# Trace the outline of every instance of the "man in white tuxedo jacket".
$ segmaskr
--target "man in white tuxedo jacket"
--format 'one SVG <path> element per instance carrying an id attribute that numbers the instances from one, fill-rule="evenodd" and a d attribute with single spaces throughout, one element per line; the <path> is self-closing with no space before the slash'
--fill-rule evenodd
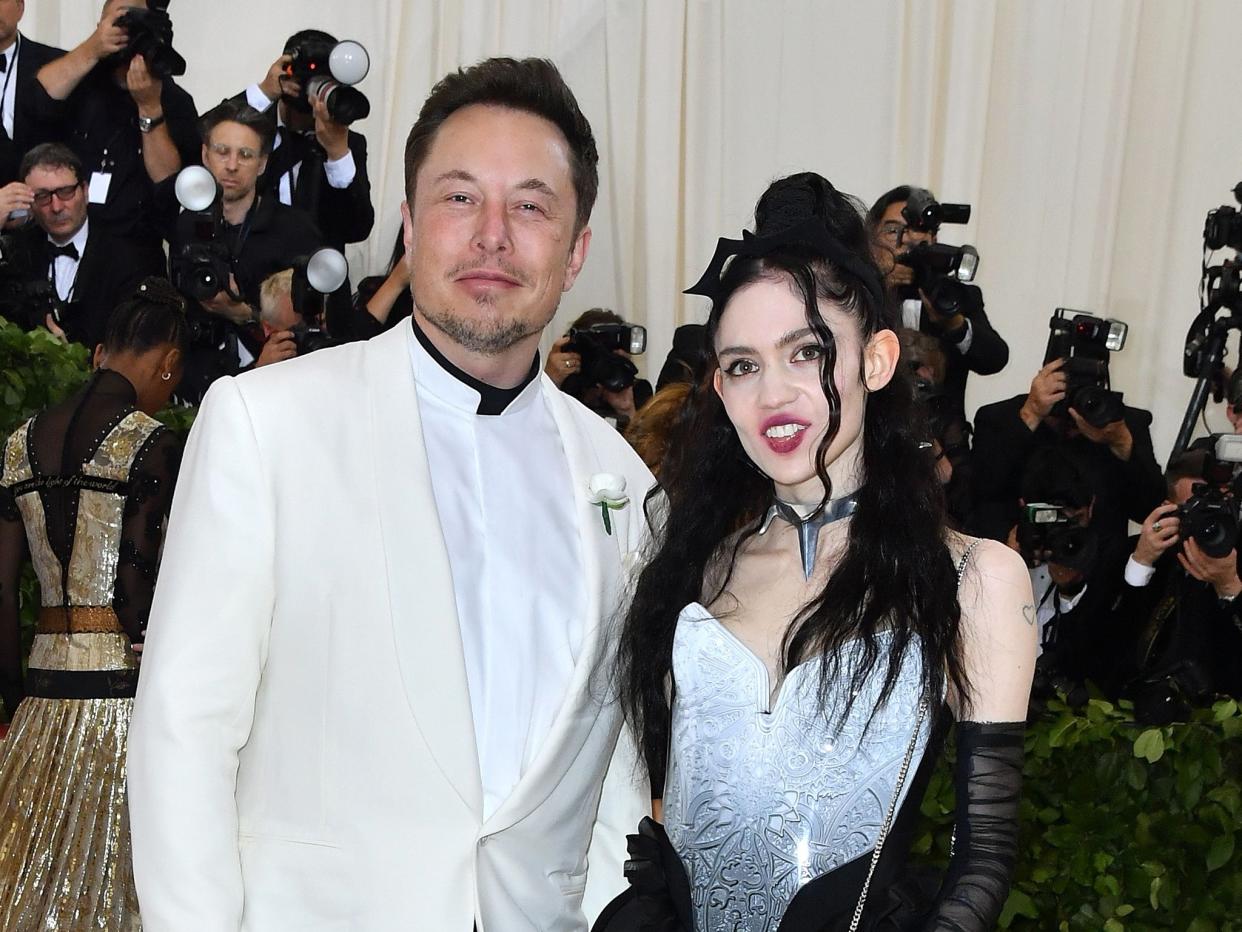
<path id="1" fill-rule="evenodd" d="M 598 160 L 589 125 L 550 62 L 495 59 L 448 76 L 432 91 L 406 145 L 405 237 L 415 308 L 414 321 L 367 342 L 327 350 L 212 385 L 186 448 L 152 614 L 131 731 L 129 785 L 135 873 L 146 932 L 210 930 L 426 930 L 430 932 L 577 932 L 623 885 L 624 836 L 649 808 L 649 794 L 610 696 L 611 626 L 644 531 L 641 499 L 653 480 L 612 428 L 559 391 L 539 370 L 537 341 L 586 258 Z"/>

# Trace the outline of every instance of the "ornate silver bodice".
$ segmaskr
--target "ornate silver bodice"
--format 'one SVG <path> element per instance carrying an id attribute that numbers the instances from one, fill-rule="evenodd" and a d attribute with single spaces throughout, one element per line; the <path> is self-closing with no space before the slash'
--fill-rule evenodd
<path id="1" fill-rule="evenodd" d="M 872 677 L 842 722 L 848 686 L 833 687 L 823 708 L 818 697 L 820 658 L 809 660 L 791 670 L 768 710 L 770 690 L 766 665 L 700 605 L 694 602 L 681 612 L 675 634 L 672 662 L 676 685 L 664 806 L 665 827 L 689 874 L 696 932 L 773 932 L 800 886 L 874 849 L 917 718 L 922 665 L 917 649 L 907 651 L 893 695 L 868 724 L 884 676 Z M 838 681 L 847 685 L 856 659 L 848 647 Z M 925 723 L 917 743 L 914 767 L 925 749 L 931 724 Z M 889 637 L 881 634 L 881 649 L 888 650 Z"/>

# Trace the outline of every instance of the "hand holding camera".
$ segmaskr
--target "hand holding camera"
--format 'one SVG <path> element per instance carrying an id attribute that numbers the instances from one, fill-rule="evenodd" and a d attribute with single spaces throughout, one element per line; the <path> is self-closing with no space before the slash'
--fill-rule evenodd
<path id="1" fill-rule="evenodd" d="M 295 97 L 300 96 L 301 90 L 296 81 L 288 76 L 288 69 L 293 57 L 286 53 L 281 55 L 269 68 L 263 80 L 259 83 L 258 87 L 268 99 L 274 103 L 286 92 Z"/>
<path id="2" fill-rule="evenodd" d="M 1184 543 L 1182 551 L 1177 554 L 1178 561 L 1187 574 L 1200 581 L 1212 585 L 1219 599 L 1233 599 L 1242 593 L 1242 583 L 1237 572 L 1237 555 L 1234 549 L 1221 556 L 1208 555 L 1194 538 L 1188 538 Z"/>
<path id="3" fill-rule="evenodd" d="M 1166 501 L 1152 511 L 1143 522 L 1133 555 L 1136 562 L 1147 567 L 1154 567 L 1155 563 L 1164 553 L 1177 544 L 1180 538 L 1179 507 L 1174 503 Z"/>
<path id="4" fill-rule="evenodd" d="M 152 75 L 143 56 L 137 54 L 131 61 L 126 76 L 127 89 L 138 108 L 139 116 L 157 118 L 162 115 L 162 81 Z"/>
<path id="5" fill-rule="evenodd" d="M 299 353 L 295 334 L 291 331 L 285 330 L 272 333 L 265 342 L 255 364 L 256 368 L 296 357 Z"/>
<path id="6" fill-rule="evenodd" d="M 545 364 L 545 372 L 559 388 L 568 376 L 580 370 L 581 364 L 581 355 L 571 349 L 565 349 L 572 339 L 568 334 L 557 339 L 552 346 Z"/>
<path id="7" fill-rule="evenodd" d="M 1064 399 L 1066 394 L 1067 378 L 1062 369 L 1067 360 L 1060 358 L 1055 358 L 1042 367 L 1032 381 L 1028 396 L 1020 411 L 1020 416 L 1029 429 L 1033 431 L 1051 412 L 1056 404 Z"/>
<path id="8" fill-rule="evenodd" d="M 1133 438 L 1128 426 L 1123 419 L 1113 421 L 1101 427 L 1091 423 L 1073 407 L 1069 407 L 1068 412 L 1080 433 L 1092 442 L 1107 446 L 1116 458 L 1124 462 L 1129 461 L 1133 448 Z"/>
<path id="9" fill-rule="evenodd" d="M 337 161 L 349 153 L 348 139 L 349 129 L 347 125 L 335 121 L 332 117 L 325 99 L 321 94 L 310 98 L 314 122 L 316 139 L 324 150 L 329 161 Z"/>
<path id="10" fill-rule="evenodd" d="M 126 49 L 129 43 L 129 34 L 122 23 L 127 11 L 122 10 L 110 20 L 100 20 L 90 40 L 91 54 L 96 61 L 101 61 Z"/>

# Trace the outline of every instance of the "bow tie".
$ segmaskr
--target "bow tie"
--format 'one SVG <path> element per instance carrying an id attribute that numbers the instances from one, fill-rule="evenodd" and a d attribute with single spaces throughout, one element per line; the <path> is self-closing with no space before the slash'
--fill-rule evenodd
<path id="1" fill-rule="evenodd" d="M 53 243 L 49 243 L 49 253 L 53 260 L 60 257 L 66 257 L 76 261 L 80 259 L 80 255 L 76 245 L 71 242 L 61 246 L 59 246 Z"/>
<path id="2" fill-rule="evenodd" d="M 0 73 L 3 73 L 7 71 L 9 60 L 9 56 L 6 54 L 0 53 Z"/>
<path id="3" fill-rule="evenodd" d="M 779 517 L 798 530 L 799 546 L 805 578 L 809 579 L 814 569 L 819 530 L 825 525 L 853 514 L 857 506 L 857 500 L 852 496 L 846 496 L 829 502 L 823 509 L 804 518 L 797 513 L 791 505 L 778 499 L 774 501 L 767 514 L 761 527 L 761 533 L 767 529 L 773 517 Z"/>

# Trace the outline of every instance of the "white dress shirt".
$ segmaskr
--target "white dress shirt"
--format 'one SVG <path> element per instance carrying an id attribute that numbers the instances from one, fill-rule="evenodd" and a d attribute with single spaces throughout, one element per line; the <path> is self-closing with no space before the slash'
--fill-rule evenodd
<path id="1" fill-rule="evenodd" d="M 560 436 L 537 376 L 498 415 L 477 414 L 482 393 L 445 368 L 407 325 L 422 427 L 440 524 L 450 562 L 478 752 L 486 818 L 496 811 L 534 760 L 563 702 L 583 640 L 586 597 L 574 490 Z"/>
<path id="2" fill-rule="evenodd" d="M 356 163 L 351 149 L 345 155 L 335 160 L 324 161 L 325 173 L 329 185 L 337 190 L 347 188 L 353 181 L 356 176 Z M 278 195 L 281 203 L 291 207 L 293 191 L 300 173 L 301 161 L 280 178 Z M 274 104 L 259 87 L 258 84 L 251 84 L 246 91 L 246 98 L 250 106 L 262 113 Z M 278 133 L 273 140 L 273 151 L 280 147 L 281 139 Z M 278 129 L 285 125 L 278 108 L 276 116 Z"/>
<path id="3" fill-rule="evenodd" d="M 908 329 L 919 331 L 923 310 L 923 303 L 921 298 L 909 298 L 902 301 L 902 326 Z M 959 352 L 964 355 L 968 352 L 973 342 L 973 329 L 970 319 L 966 317 L 965 324 L 965 331 L 961 340 L 955 345 Z"/>
<path id="4" fill-rule="evenodd" d="M 1057 591 L 1046 564 L 1029 569 L 1033 593 L 1036 600 L 1036 615 L 1038 630 L 1037 656 L 1042 655 L 1046 625 L 1057 615 L 1070 612 L 1079 604 L 1087 589 L 1086 584 L 1072 597 L 1066 598 Z"/>
<path id="5" fill-rule="evenodd" d="M 19 34 L 11 46 L 0 54 L 5 60 L 5 70 L 3 80 L 2 116 L 4 129 L 11 140 L 13 138 L 15 123 L 15 106 L 17 87 L 17 69 L 21 39 Z"/>
<path id="6" fill-rule="evenodd" d="M 77 248 L 79 258 L 75 260 L 68 256 L 56 256 L 52 262 L 52 276 L 57 294 L 61 301 L 67 302 L 72 300 L 81 259 L 84 255 L 89 233 L 89 221 L 88 219 L 69 242 Z M 49 236 L 49 243 L 55 244 Z"/>

